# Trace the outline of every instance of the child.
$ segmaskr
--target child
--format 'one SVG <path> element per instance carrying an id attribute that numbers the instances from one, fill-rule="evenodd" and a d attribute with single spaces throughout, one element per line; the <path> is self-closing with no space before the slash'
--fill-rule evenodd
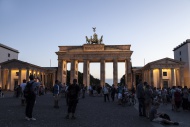
<path id="1" fill-rule="evenodd" d="M 164 115 L 164 113 L 157 113 L 157 109 L 158 109 L 160 104 L 157 102 L 155 102 L 153 108 L 151 110 L 149 115 L 150 121 L 158 122 L 162 123 L 167 124 L 179 125 L 179 123 L 178 122 L 174 122 L 169 119 L 171 118 L 165 119 L 167 118 L 160 117 Z"/>

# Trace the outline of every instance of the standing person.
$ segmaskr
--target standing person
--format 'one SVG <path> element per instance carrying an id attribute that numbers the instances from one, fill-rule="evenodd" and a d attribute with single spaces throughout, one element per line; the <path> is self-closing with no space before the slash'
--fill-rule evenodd
<path id="1" fill-rule="evenodd" d="M 115 98 L 116 89 L 114 85 L 112 85 L 111 90 L 111 96 L 113 102 Z"/>
<path id="2" fill-rule="evenodd" d="M 146 117 L 149 118 L 149 113 L 151 108 L 152 100 L 152 92 L 149 85 L 147 84 L 145 87 L 145 102 L 143 103 L 145 103 Z"/>
<path id="3" fill-rule="evenodd" d="M 29 76 L 30 81 L 28 82 L 27 83 L 26 88 L 25 86 L 24 94 L 27 93 L 25 96 L 26 100 L 26 104 L 25 115 L 26 115 L 25 119 L 28 120 L 36 120 L 36 118 L 34 118 L 32 114 L 33 112 L 33 108 L 36 100 L 36 96 L 37 92 L 36 89 L 38 88 L 36 88 L 38 85 L 38 83 L 34 81 L 34 76 L 32 75 Z"/>
<path id="4" fill-rule="evenodd" d="M 105 85 L 103 88 L 104 100 L 105 103 L 106 101 L 106 97 L 109 102 L 109 91 L 107 87 Z"/>
<path id="5" fill-rule="evenodd" d="M 75 119 L 76 119 L 75 114 L 74 116 L 76 108 L 78 101 L 78 95 L 80 91 L 80 89 L 78 85 L 77 84 L 77 79 L 73 79 L 73 84 L 71 84 L 68 88 L 68 113 L 65 118 L 68 119 L 69 119 L 70 112 L 71 114 L 72 112 L 72 117 L 70 118 Z"/>
<path id="6" fill-rule="evenodd" d="M 120 85 L 119 85 L 117 90 L 118 96 L 118 105 L 121 105 L 122 103 L 122 99 L 123 87 Z"/>
<path id="7" fill-rule="evenodd" d="M 175 101 L 176 111 L 180 111 L 179 110 L 181 103 L 181 99 L 182 101 L 180 90 L 179 88 L 176 88 L 176 90 L 174 94 Z"/>
<path id="8" fill-rule="evenodd" d="M 172 107 L 172 111 L 176 110 L 175 102 L 175 98 L 174 94 L 176 91 L 176 87 L 174 85 L 171 90 L 171 99 Z"/>
<path id="9" fill-rule="evenodd" d="M 144 96 L 144 90 L 142 81 L 140 78 L 139 83 L 137 87 L 137 96 L 139 103 L 139 116 L 145 116 L 146 118 L 145 110 L 145 108 L 144 99 L 145 101 Z"/>
<path id="10" fill-rule="evenodd" d="M 58 104 L 59 98 L 59 94 L 60 88 L 58 79 L 57 81 L 56 79 L 55 84 L 53 89 L 54 101 L 54 108 L 59 108 Z"/>
<path id="11" fill-rule="evenodd" d="M 23 92 L 26 86 L 26 80 L 24 78 L 23 83 L 20 84 L 21 90 L 21 105 L 24 106 L 25 105 L 25 101 L 24 94 Z"/>
<path id="12" fill-rule="evenodd" d="M 183 110 L 188 110 L 188 99 L 189 93 L 187 87 L 188 86 L 185 86 L 182 92 L 183 94 L 183 103 L 182 104 Z"/>

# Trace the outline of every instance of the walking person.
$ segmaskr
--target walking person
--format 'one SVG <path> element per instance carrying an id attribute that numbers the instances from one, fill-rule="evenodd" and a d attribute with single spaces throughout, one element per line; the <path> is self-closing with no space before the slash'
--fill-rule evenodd
<path id="1" fill-rule="evenodd" d="M 26 86 L 26 80 L 24 78 L 23 83 L 20 84 L 21 90 L 21 105 L 24 106 L 25 104 L 25 102 L 24 93 L 23 93 Z"/>
<path id="2" fill-rule="evenodd" d="M 32 75 L 29 76 L 30 81 L 28 82 L 27 83 L 26 88 L 25 86 L 24 93 L 26 95 L 24 95 L 26 99 L 26 104 L 25 115 L 26 115 L 25 119 L 29 121 L 30 120 L 36 120 L 36 118 L 34 118 L 32 114 L 33 112 L 34 105 L 36 100 L 36 93 L 37 95 L 36 86 L 37 88 L 39 84 L 38 83 L 34 81 L 34 76 Z"/>
<path id="3" fill-rule="evenodd" d="M 145 101 L 144 96 L 144 90 L 142 81 L 140 78 L 139 83 L 137 87 L 137 96 L 139 103 L 139 116 L 145 116 L 146 118 L 145 108 L 144 99 Z"/>
<path id="4" fill-rule="evenodd" d="M 78 95 L 80 91 L 79 85 L 78 87 L 77 83 L 77 79 L 73 79 L 73 84 L 71 84 L 68 88 L 68 113 L 65 118 L 68 119 L 69 119 L 70 112 L 71 114 L 72 112 L 72 116 L 71 119 L 76 119 L 75 114 L 75 112 L 78 101 L 79 97 L 78 99 Z"/>
<path id="5" fill-rule="evenodd" d="M 55 84 L 53 88 L 54 102 L 54 108 L 59 108 L 58 102 L 59 100 L 59 94 L 60 90 L 59 81 L 57 80 L 56 79 Z"/>

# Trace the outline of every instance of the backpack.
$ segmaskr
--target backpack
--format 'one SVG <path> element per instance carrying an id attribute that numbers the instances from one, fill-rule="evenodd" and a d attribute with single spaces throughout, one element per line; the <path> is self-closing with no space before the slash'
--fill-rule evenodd
<path id="1" fill-rule="evenodd" d="M 75 85 L 68 86 L 71 88 L 68 88 L 69 96 L 72 98 L 77 98 L 78 96 L 78 86 L 76 85 Z"/>
<path id="2" fill-rule="evenodd" d="M 27 84 L 23 92 L 25 98 L 29 98 L 33 96 L 31 95 L 34 95 L 34 91 L 32 89 L 32 85 L 34 82 L 29 83 L 31 82 L 27 82 Z"/>

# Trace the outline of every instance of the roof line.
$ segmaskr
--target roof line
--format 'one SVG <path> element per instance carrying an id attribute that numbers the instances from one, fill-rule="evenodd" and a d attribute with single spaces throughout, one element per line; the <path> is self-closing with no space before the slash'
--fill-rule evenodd
<path id="1" fill-rule="evenodd" d="M 0 43 L 0 47 L 2 47 L 6 49 L 10 50 L 14 52 L 19 53 L 19 51 L 15 49 L 5 45 Z"/>

